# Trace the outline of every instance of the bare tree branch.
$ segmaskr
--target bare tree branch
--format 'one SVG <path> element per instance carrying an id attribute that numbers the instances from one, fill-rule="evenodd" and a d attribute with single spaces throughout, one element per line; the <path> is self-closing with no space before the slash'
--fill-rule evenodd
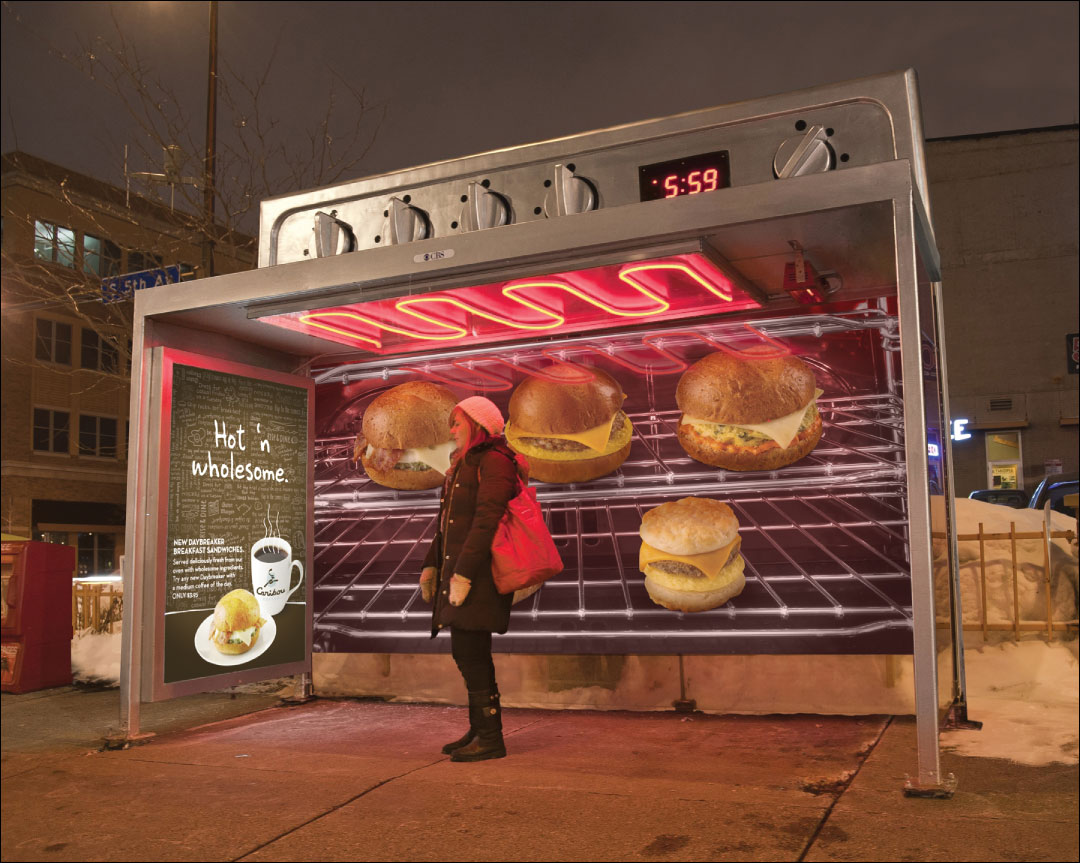
<path id="1" fill-rule="evenodd" d="M 198 109 L 188 110 L 174 90 L 124 30 L 115 5 L 110 5 L 111 28 L 106 35 L 77 39 L 77 50 L 63 50 L 48 36 L 34 32 L 20 16 L 17 6 L 3 2 L 9 25 L 21 27 L 47 47 L 49 53 L 114 98 L 125 116 L 130 140 L 115 143 L 117 152 L 130 145 L 132 162 L 150 169 L 137 171 L 128 181 L 141 198 L 174 211 L 176 242 L 197 246 L 205 239 L 227 244 L 239 241 L 238 232 L 254 233 L 258 202 L 265 197 L 332 183 L 358 173 L 385 116 L 385 106 L 370 106 L 363 90 L 332 70 L 320 119 L 301 136 L 287 118 L 310 115 L 310 107 L 271 103 L 272 82 L 284 31 L 278 33 L 263 66 L 251 75 L 223 62 L 218 81 L 219 137 L 215 162 L 215 218 L 208 220 L 203 207 L 204 119 Z M 98 277 L 34 260 L 17 260 L 4 252 L 4 309 L 27 303 L 57 303 L 126 354 L 131 324 L 131 303 L 102 305 Z M 111 235 L 95 210 L 81 197 L 62 188 L 57 194 L 79 214 L 82 224 L 99 225 L 102 238 Z M 184 181 L 165 184 L 146 174 L 164 175 L 163 152 L 172 147 L 171 157 Z M 34 218 L 29 214 L 8 214 L 7 218 Z M 138 217 L 133 211 L 127 217 L 133 224 Z"/>

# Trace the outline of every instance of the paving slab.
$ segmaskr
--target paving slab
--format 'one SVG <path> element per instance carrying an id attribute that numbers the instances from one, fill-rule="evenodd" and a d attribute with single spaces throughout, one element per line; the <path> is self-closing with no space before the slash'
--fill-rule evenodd
<path id="1" fill-rule="evenodd" d="M 0 706 L 3 724 L 3 751 L 43 752 L 65 747 L 77 749 L 96 749 L 101 747 L 105 737 L 119 727 L 120 694 L 118 689 L 90 689 L 82 687 L 63 687 L 22 694 L 3 693 Z M 277 693 L 211 692 L 187 696 L 164 702 L 140 705 L 140 730 L 158 735 L 254 712 L 278 704 Z"/>
<path id="2" fill-rule="evenodd" d="M 461 736 L 467 726 L 467 713 L 464 709 L 433 705 L 390 705 L 366 702 L 319 700 L 297 707 L 280 707 L 157 739 L 135 750 L 135 757 L 149 761 L 200 764 L 208 766 L 232 766 L 242 761 L 244 769 L 294 772 L 323 775 L 355 775 L 360 771 L 380 779 L 449 758 L 441 753 L 442 744 Z M 536 719 L 538 710 L 508 718 L 507 732 Z"/>
<path id="3" fill-rule="evenodd" d="M 1075 820 L 1070 824 L 1017 819 L 966 817 L 946 817 L 940 813 L 917 814 L 907 809 L 890 813 L 866 813 L 848 808 L 842 812 L 834 810 L 804 859 L 808 861 L 923 861 L 927 863 L 962 861 L 1074 861 L 1078 859 L 1077 826 Z M 949 801 L 925 801 L 945 804 Z"/>
<path id="4" fill-rule="evenodd" d="M 905 776 L 915 774 L 916 728 L 913 718 L 895 719 L 836 806 L 834 818 L 848 810 L 860 813 L 910 813 L 913 817 L 922 814 L 936 817 L 975 816 L 1012 819 L 1022 818 L 1041 821 L 1063 821 L 1076 824 L 1080 805 L 1080 769 L 1075 765 L 1055 764 L 1044 766 L 1029 766 L 1002 759 L 963 756 L 946 752 L 941 755 L 942 773 L 956 776 L 957 788 L 953 798 L 945 801 L 903 797 Z"/>
<path id="5" fill-rule="evenodd" d="M 1005 761 L 945 754 L 941 763 L 959 778 L 959 790 L 951 802 L 903 798 L 903 778 L 916 768 L 914 722 L 876 717 L 722 716 L 510 709 L 504 714 L 509 758 L 474 764 L 453 764 L 438 750 L 463 730 L 465 710 L 442 706 L 327 699 L 219 719 L 226 696 L 185 707 L 181 728 L 128 751 L 102 753 L 71 731 L 78 691 L 4 703 L 2 860 L 385 860 L 565 859 L 570 860 L 1077 860 L 1077 768 L 1031 768 Z M 81 713 L 90 726 L 115 706 L 91 697 Z M 24 727 L 35 714 L 42 718 L 36 736 Z M 20 722 L 9 746 L 9 717 Z"/>
<path id="6" fill-rule="evenodd" d="M 322 777 L 291 772 L 145 761 L 134 752 L 106 752 L 37 767 L 4 781 L 2 851 L 3 861 L 133 860 L 231 860 L 338 807 L 376 784 L 363 776 L 352 779 L 338 774 L 331 782 Z"/>
<path id="7" fill-rule="evenodd" d="M 410 775 L 410 782 L 397 782 L 379 787 L 313 823 L 285 836 L 242 858 L 245 862 L 314 859 L 329 861 L 404 860 L 427 861 L 458 860 L 572 861 L 655 860 L 798 860 L 824 813 L 769 804 L 730 804 L 721 808 L 711 802 L 679 800 L 666 797 L 568 790 L 555 794 L 550 789 L 514 788 L 425 780 L 421 772 Z"/>
<path id="8" fill-rule="evenodd" d="M 916 744 L 914 720 L 900 717 L 892 722 L 848 788 L 839 799 L 805 859 L 809 861 L 886 860 L 945 861 L 1078 860 L 1077 766 L 1055 765 L 1034 767 L 996 758 L 981 758 L 942 753 L 942 773 L 952 773 L 958 781 L 954 797 L 946 800 L 907 798 L 902 793 L 906 773 L 914 772 L 911 758 Z"/>
<path id="9" fill-rule="evenodd" d="M 25 772 L 43 764 L 47 764 L 59 760 L 54 753 L 40 753 L 4 752 L 0 758 L 0 780 L 5 781 L 10 778 Z"/>
<path id="10" fill-rule="evenodd" d="M 572 722 L 555 712 L 540 713 L 540 718 L 506 737 L 511 757 L 477 775 L 476 781 L 505 786 L 675 796 L 685 799 L 737 801 L 751 795 L 778 803 L 822 809 L 832 800 L 806 791 L 806 787 L 832 783 L 855 769 L 885 725 L 885 718 L 811 717 L 768 717 L 574 712 Z M 471 766 L 441 763 L 430 769 L 443 781 Z"/>

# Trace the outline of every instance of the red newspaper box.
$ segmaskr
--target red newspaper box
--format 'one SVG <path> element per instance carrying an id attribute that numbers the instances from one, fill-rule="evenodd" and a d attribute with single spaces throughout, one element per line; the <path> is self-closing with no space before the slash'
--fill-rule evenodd
<path id="1" fill-rule="evenodd" d="M 70 546 L 28 541 L 2 542 L 0 549 L 3 591 L 2 616 L 2 643 L 0 647 L 0 682 L 3 690 L 17 693 L 70 684 L 72 679 L 70 662 L 71 626 L 71 583 L 76 561 L 76 550 Z"/>

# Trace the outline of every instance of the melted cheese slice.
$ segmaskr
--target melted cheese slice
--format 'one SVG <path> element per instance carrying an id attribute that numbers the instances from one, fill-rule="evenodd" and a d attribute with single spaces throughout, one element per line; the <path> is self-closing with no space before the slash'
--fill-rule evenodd
<path id="1" fill-rule="evenodd" d="M 450 469 L 450 458 L 455 446 L 454 440 L 448 442 L 431 447 L 410 449 L 405 452 L 400 460 L 404 462 L 422 462 L 428 465 L 440 473 L 445 475 Z"/>
<path id="2" fill-rule="evenodd" d="M 211 633 L 210 640 L 220 644 L 238 643 L 242 643 L 249 646 L 259 626 L 254 626 L 247 629 L 228 632 L 213 628 Z"/>
<path id="3" fill-rule="evenodd" d="M 693 566 L 704 572 L 707 578 L 714 579 L 727 564 L 733 552 L 740 542 L 740 537 L 736 536 L 730 543 L 713 551 L 692 555 L 678 555 L 662 551 L 643 541 L 639 555 L 639 569 L 643 572 L 648 564 L 660 561 L 676 561 Z"/>
<path id="4" fill-rule="evenodd" d="M 782 448 L 786 448 L 791 445 L 797 435 L 806 413 L 817 398 L 824 392 L 816 388 L 814 399 L 804 407 L 770 422 L 754 424 L 719 423 L 684 415 L 681 423 L 704 427 L 707 434 L 709 426 L 725 425 L 748 430 L 761 434 L 773 440 Z"/>
<path id="5" fill-rule="evenodd" d="M 254 626 L 244 630 L 236 630 L 232 632 L 231 637 L 229 641 L 233 643 L 242 643 L 249 646 L 253 638 L 258 627 Z"/>
<path id="6" fill-rule="evenodd" d="M 605 423 L 579 433 L 563 434 L 537 434 L 522 432 L 508 424 L 505 432 L 508 439 L 513 441 L 522 437 L 531 438 L 550 438 L 574 441 L 583 445 L 601 454 L 605 453 L 613 424 L 618 412 Z"/>
<path id="7" fill-rule="evenodd" d="M 407 463 L 422 462 L 440 473 L 445 475 L 449 471 L 450 459 L 455 445 L 453 440 L 431 447 L 415 448 L 404 451 L 399 461 Z M 369 444 L 365 453 L 369 458 L 374 448 Z"/>

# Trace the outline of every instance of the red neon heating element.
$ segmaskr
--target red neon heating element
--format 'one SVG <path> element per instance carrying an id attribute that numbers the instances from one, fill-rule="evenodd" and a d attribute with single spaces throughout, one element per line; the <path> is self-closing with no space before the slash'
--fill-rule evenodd
<path id="1" fill-rule="evenodd" d="M 671 270 L 688 276 L 703 288 L 726 302 L 733 300 L 729 292 L 721 290 L 684 264 L 657 264 L 634 265 L 619 272 L 618 278 L 657 304 L 651 311 L 636 311 L 618 309 L 568 284 L 552 281 L 533 281 L 509 284 L 502 288 L 502 295 L 547 317 L 548 322 L 537 324 L 505 318 L 453 297 L 441 296 L 429 296 L 399 300 L 393 307 L 398 311 L 449 331 L 435 334 L 403 329 L 353 312 L 318 312 L 301 315 L 300 320 L 309 325 L 381 346 L 380 341 L 327 325 L 323 321 L 328 318 L 351 318 L 399 334 L 422 340 L 451 341 L 467 336 L 468 330 L 464 327 L 438 319 L 415 310 L 417 306 L 444 304 L 508 327 L 526 330 L 545 330 L 559 327 L 567 323 L 564 316 L 518 295 L 522 291 L 531 288 L 550 288 L 564 291 L 601 309 L 611 315 L 625 317 L 648 317 L 668 311 L 671 305 L 646 288 L 637 278 L 637 274 Z"/>
<path id="2" fill-rule="evenodd" d="M 736 288 L 720 269 L 701 254 L 688 254 L 631 264 L 607 266 L 506 283 L 497 283 L 430 294 L 263 318 L 264 322 L 322 336 L 352 346 L 383 353 L 417 350 L 432 343 L 485 343 L 513 338 L 524 332 L 565 333 L 611 327 L 626 319 L 657 320 L 690 317 L 760 307 L 758 302 Z"/>

